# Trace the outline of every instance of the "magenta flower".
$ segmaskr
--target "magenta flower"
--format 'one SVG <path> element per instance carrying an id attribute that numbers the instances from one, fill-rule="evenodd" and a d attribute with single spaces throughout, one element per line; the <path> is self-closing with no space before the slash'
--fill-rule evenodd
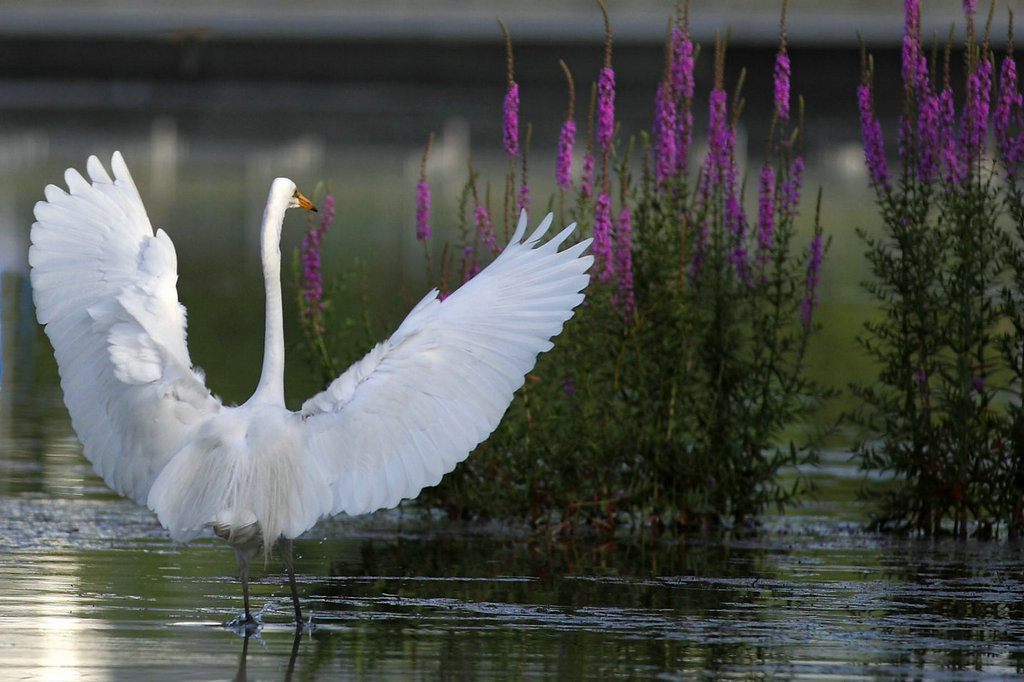
<path id="1" fill-rule="evenodd" d="M 689 148 L 692 140 L 693 120 L 693 116 L 692 111 L 688 105 L 689 100 L 685 100 L 681 109 L 677 111 L 677 123 L 675 152 L 677 163 L 677 174 L 683 174 L 686 170 L 687 165 Z"/>
<path id="2" fill-rule="evenodd" d="M 948 183 L 957 183 L 965 176 L 966 170 L 965 160 L 960 157 L 955 130 L 955 114 L 952 87 L 946 86 L 938 95 L 938 113 L 939 119 L 937 136 L 938 142 L 937 152 L 940 157 L 944 180 Z"/>
<path id="3" fill-rule="evenodd" d="M 960 150 L 961 158 L 971 163 L 977 160 L 984 151 L 990 110 L 992 63 L 983 55 L 978 61 L 974 69 L 968 76 L 966 98 L 962 120 Z"/>
<path id="4" fill-rule="evenodd" d="M 733 239 L 733 248 L 726 258 L 734 267 L 738 278 L 743 282 L 750 283 L 750 276 L 745 242 L 746 232 L 746 215 L 734 192 L 730 192 L 726 197 L 725 208 L 725 224 Z"/>
<path id="5" fill-rule="evenodd" d="M 428 221 L 429 217 L 431 202 L 431 192 L 428 184 L 425 179 L 421 179 L 418 183 L 416 189 L 416 236 L 418 240 L 424 241 L 428 239 L 430 235 L 430 226 Z"/>
<path id="6" fill-rule="evenodd" d="M 611 27 L 606 7 L 602 1 L 597 0 L 605 22 L 605 35 L 603 67 L 599 73 L 597 85 L 597 92 L 596 111 L 597 115 L 596 136 L 597 141 L 602 151 L 607 152 L 611 142 L 614 130 L 615 75 L 612 66 L 611 58 L 612 54 L 612 36 Z"/>
<path id="7" fill-rule="evenodd" d="M 426 167 L 433 141 L 433 134 L 431 134 L 427 142 L 421 162 L 419 182 L 416 187 L 416 236 L 419 241 L 426 241 L 430 235 L 429 217 L 431 201 L 431 191 L 426 179 Z"/>
<path id="8" fill-rule="evenodd" d="M 1011 135 L 1010 130 L 1011 126 L 1019 129 L 1021 122 L 1021 107 L 1024 100 L 1017 88 L 1017 76 L 1016 65 L 1011 53 L 1003 59 L 1000 76 L 999 97 L 993 115 L 993 129 L 1000 157 L 1010 176 L 1014 176 L 1018 165 L 1021 161 L 1021 137 Z"/>
<path id="9" fill-rule="evenodd" d="M 676 124 L 674 151 L 676 162 L 675 174 L 683 174 L 686 169 L 688 153 L 692 138 L 693 118 L 690 105 L 694 92 L 694 49 L 689 37 L 687 25 L 682 27 L 674 26 L 671 33 L 672 49 L 672 60 L 670 68 L 670 75 Z M 680 106 L 675 106 L 680 95 L 683 99 Z"/>
<path id="10" fill-rule="evenodd" d="M 670 87 L 664 81 L 657 86 L 654 129 L 655 141 L 655 177 L 660 185 L 664 186 L 668 179 L 674 175 L 678 169 L 676 155 L 676 117 L 675 98 Z"/>
<path id="11" fill-rule="evenodd" d="M 477 203 L 474 208 L 474 221 L 481 243 L 485 245 L 490 253 L 494 254 L 498 252 L 498 248 L 491 218 L 485 206 L 481 203 Z"/>
<path id="12" fill-rule="evenodd" d="M 776 58 L 774 74 L 774 100 L 775 110 L 779 117 L 784 120 L 788 120 L 790 115 L 790 81 L 791 69 L 789 57 L 784 50 L 777 53 Z"/>
<path id="13" fill-rule="evenodd" d="M 735 201 L 736 171 L 733 154 L 735 138 L 735 132 L 728 120 L 727 109 L 727 95 L 721 87 L 715 86 L 709 96 L 709 127 L 707 139 L 708 149 L 702 165 L 697 185 L 699 202 L 706 205 L 716 192 L 720 190 L 725 198 L 733 197 Z"/>
<path id="14" fill-rule="evenodd" d="M 709 95 L 709 118 L 708 149 L 702 172 L 706 185 L 703 189 L 705 196 L 709 196 L 715 187 L 719 187 L 726 183 L 732 163 L 732 135 L 728 124 L 726 107 L 727 96 L 724 90 L 716 86 Z"/>
<path id="15" fill-rule="evenodd" d="M 556 165 L 556 182 L 560 188 L 564 191 L 569 189 L 571 182 L 572 151 L 575 140 L 575 135 L 576 129 L 575 122 L 571 119 L 566 119 L 561 129 L 558 142 L 558 147 Z"/>
<path id="16" fill-rule="evenodd" d="M 963 10 L 966 15 L 971 16 L 975 14 L 976 10 L 976 0 L 963 0 Z"/>
<path id="17" fill-rule="evenodd" d="M 565 395 L 571 397 L 575 392 L 575 387 L 572 378 L 567 378 L 563 380 L 562 388 Z"/>
<path id="18" fill-rule="evenodd" d="M 631 218 L 628 206 L 623 206 L 619 214 L 616 235 L 616 272 L 618 283 L 617 302 L 624 318 L 628 321 L 635 308 L 634 287 L 632 266 L 631 241 Z"/>
<path id="19" fill-rule="evenodd" d="M 473 244 L 466 243 L 463 247 L 463 282 L 467 281 L 479 273 L 480 268 L 475 248 Z"/>
<path id="20" fill-rule="evenodd" d="M 306 307 L 304 313 L 307 317 L 322 312 L 324 305 L 322 298 L 323 292 L 320 251 L 323 238 L 333 221 L 335 210 L 335 201 L 332 195 L 327 195 L 324 199 L 321 206 L 321 217 L 318 225 L 311 227 L 304 237 L 301 248 L 301 258 L 303 265 L 303 298 Z"/>
<path id="21" fill-rule="evenodd" d="M 816 290 L 819 279 L 820 268 L 822 259 L 822 236 L 820 232 L 816 232 L 810 242 L 807 264 L 805 295 L 801 303 L 800 314 L 801 323 L 806 327 L 810 324 L 812 311 L 817 305 Z"/>
<path id="22" fill-rule="evenodd" d="M 519 152 L 519 123 L 518 119 L 519 105 L 519 94 L 518 85 L 514 79 L 514 62 L 510 35 L 504 23 L 499 17 L 498 21 L 504 35 L 506 50 L 506 70 L 507 88 L 503 105 L 503 143 L 506 154 L 510 159 L 516 157 Z"/>
<path id="23" fill-rule="evenodd" d="M 693 45 L 686 30 L 680 27 L 674 26 L 671 34 L 672 50 L 672 60 L 670 72 L 673 92 L 686 98 L 692 98 L 694 91 L 694 81 L 693 72 L 694 68 Z"/>
<path id="24" fill-rule="evenodd" d="M 511 158 L 517 156 L 519 152 L 518 123 L 519 97 L 518 84 L 514 81 L 510 81 L 505 95 L 503 109 L 503 142 L 506 155 Z"/>
<path id="25" fill-rule="evenodd" d="M 574 117 L 575 89 L 572 75 L 566 63 L 560 60 L 560 65 L 566 77 L 568 92 L 568 101 L 567 114 L 560 131 L 558 143 L 556 162 L 556 183 L 562 191 L 567 191 L 571 185 L 572 150 L 575 142 L 576 128 Z"/>
<path id="26" fill-rule="evenodd" d="M 766 163 L 762 167 L 759 184 L 758 199 L 758 207 L 757 256 L 762 268 L 769 262 L 774 233 L 774 207 L 775 177 L 773 165 Z"/>
<path id="27" fill-rule="evenodd" d="M 516 208 L 517 212 L 529 209 L 530 201 L 530 197 L 528 184 L 524 181 L 521 185 L 519 191 L 516 203 Z"/>
<path id="28" fill-rule="evenodd" d="M 592 184 L 595 160 L 589 149 L 584 155 L 582 163 L 582 168 L 581 191 L 583 197 L 588 198 L 592 195 Z"/>
<path id="29" fill-rule="evenodd" d="M 929 184 L 935 176 L 938 168 L 938 158 L 942 145 L 940 133 L 940 111 L 941 103 L 940 96 L 934 93 L 928 92 L 921 99 L 918 104 L 918 112 L 917 129 L 918 145 L 916 163 L 916 173 L 922 183 Z"/>
<path id="30" fill-rule="evenodd" d="M 871 85 L 865 82 L 858 86 L 858 104 L 866 164 L 872 184 L 877 190 L 887 192 L 889 174 L 884 151 L 882 131 L 881 126 L 874 113 Z"/>
<path id="31" fill-rule="evenodd" d="M 801 155 L 796 155 L 792 160 L 790 165 L 788 177 L 783 181 L 782 188 L 782 196 L 783 208 L 785 212 L 789 217 L 793 217 L 797 215 L 805 166 Z"/>
<path id="32" fill-rule="evenodd" d="M 912 93 L 915 97 L 920 98 L 927 92 L 928 75 L 927 68 L 927 61 L 921 49 L 919 0 L 905 0 L 905 18 L 902 55 L 902 75 L 905 89 Z"/>
<path id="33" fill-rule="evenodd" d="M 602 149 L 607 149 L 611 142 L 614 126 L 615 74 L 611 66 L 605 66 L 600 72 L 598 81 L 597 98 L 597 141 Z"/>
<path id="34" fill-rule="evenodd" d="M 613 274 L 613 258 L 611 236 L 610 199 L 609 194 L 603 191 L 598 193 L 595 207 L 593 231 L 593 242 L 592 251 L 597 262 L 595 270 L 597 280 L 603 282 L 609 281 Z"/>

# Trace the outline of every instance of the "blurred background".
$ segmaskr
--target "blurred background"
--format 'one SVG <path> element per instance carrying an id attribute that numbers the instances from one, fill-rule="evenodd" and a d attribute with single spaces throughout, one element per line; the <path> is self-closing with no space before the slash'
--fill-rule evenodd
<path id="1" fill-rule="evenodd" d="M 435 258 L 453 233 L 459 193 L 467 178 L 466 157 L 472 155 L 482 191 L 488 181 L 502 188 L 501 109 L 505 83 L 505 50 L 499 16 L 511 34 L 521 98 L 520 123 L 533 125 L 528 167 L 535 213 L 546 209 L 553 185 L 555 142 L 568 104 L 559 58 L 568 63 L 577 85 L 576 118 L 582 138 L 589 89 L 601 65 L 605 27 L 598 5 L 588 0 L 496 2 L 267 2 L 76 2 L 6 2 L 0 5 L 0 270 L 4 271 L 3 307 L 5 327 L 17 317 L 24 338 L 34 338 L 30 299 L 23 281 L 32 208 L 47 183 L 61 184 L 65 167 L 84 168 L 86 156 L 123 151 L 155 225 L 167 229 L 179 250 L 180 296 L 190 311 L 190 344 L 195 362 L 208 368 L 213 389 L 229 400 L 244 400 L 258 377 L 262 318 L 256 231 L 271 178 L 290 175 L 308 195 L 322 182 L 337 197 L 338 217 L 324 248 L 327 277 L 359 259 L 367 265 L 366 299 L 380 312 L 381 336 L 425 289 L 423 247 L 413 239 L 414 191 L 423 149 L 431 132 L 437 136 L 427 170 L 434 197 Z M 805 197 L 824 185 L 824 219 L 834 241 L 821 284 L 824 304 L 858 302 L 861 250 L 852 228 L 877 223 L 863 168 L 855 96 L 860 71 L 859 30 L 876 60 L 878 107 L 888 134 L 900 106 L 899 53 L 903 7 L 896 1 L 791 0 L 785 27 L 793 71 L 792 90 L 805 100 L 804 151 L 808 167 Z M 715 33 L 728 33 L 726 88 L 733 90 L 742 68 L 747 71 L 739 150 L 755 168 L 764 149 L 771 108 L 771 70 L 778 45 L 781 2 L 693 0 L 690 9 L 690 34 L 704 49 L 697 62 L 697 150 L 711 81 Z M 609 1 L 621 145 L 651 126 L 654 88 L 662 73 L 664 41 L 676 3 L 649 0 Z M 964 38 L 961 1 L 923 2 L 923 33 L 945 38 L 955 23 L 957 46 Z M 16 333 L 4 334 L 3 370 L 54 374 L 48 353 L 32 351 L 40 367 L 14 361 Z M 993 44 L 1004 43 L 1006 3 L 997 8 Z M 337 314 L 351 315 L 363 304 L 356 295 L 339 299 Z M 297 371 L 288 395 L 308 395 L 307 373 Z M 301 228 L 285 233 L 285 259 L 301 241 Z M 825 331 L 841 344 L 857 330 L 843 325 Z M 809 229 L 812 201 L 805 199 L 803 219 Z M 840 318 L 858 319 L 854 308 L 843 308 Z"/>

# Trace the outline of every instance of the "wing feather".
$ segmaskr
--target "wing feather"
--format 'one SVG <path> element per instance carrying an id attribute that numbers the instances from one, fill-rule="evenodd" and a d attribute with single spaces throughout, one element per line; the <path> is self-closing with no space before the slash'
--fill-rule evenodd
<path id="1" fill-rule="evenodd" d="M 395 333 L 304 405 L 304 452 L 328 477 L 333 496 L 329 513 L 357 514 L 392 506 L 438 481 L 494 430 L 539 353 L 552 348 L 551 340 L 582 301 L 592 257 L 583 255 L 590 239 L 558 251 L 575 226 L 571 224 L 545 243 L 539 242 L 552 223 L 551 214 L 524 240 L 526 217 L 523 212 L 507 248 L 488 267 L 441 302 L 436 291 L 429 292 L 407 316 Z"/>
<path id="2" fill-rule="evenodd" d="M 53 345 L 71 422 L 83 445 L 85 455 L 108 484 L 118 492 L 144 505 L 153 481 L 170 458 L 204 421 L 221 409 L 220 402 L 210 394 L 200 374 L 192 368 L 185 339 L 185 313 L 176 296 L 177 264 L 173 243 L 161 229 L 155 235 L 135 185 L 120 153 L 113 154 L 111 176 L 95 156 L 87 161 L 88 180 L 73 168 L 64 173 L 68 192 L 50 184 L 44 191 L 45 200 L 36 204 L 29 256 L 37 315 Z"/>

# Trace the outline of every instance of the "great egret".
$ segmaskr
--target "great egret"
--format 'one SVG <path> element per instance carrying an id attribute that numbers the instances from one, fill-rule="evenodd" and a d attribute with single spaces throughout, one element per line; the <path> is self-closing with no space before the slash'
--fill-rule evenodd
<path id="1" fill-rule="evenodd" d="M 69 193 L 51 184 L 35 207 L 29 258 L 37 315 L 53 345 L 72 424 L 93 467 L 114 490 L 153 510 L 172 538 L 186 543 L 209 525 L 234 548 L 243 592 L 245 627 L 255 624 L 248 604 L 249 561 L 278 544 L 287 569 L 297 626 L 303 625 L 292 561 L 292 540 L 321 518 L 343 512 L 353 515 L 390 507 L 436 483 L 495 428 L 525 376 L 582 299 L 593 257 L 584 254 L 590 239 L 558 251 L 573 229 L 571 224 L 545 243 L 540 241 L 552 222 L 550 213 L 524 242 L 527 219 L 523 211 L 509 245 L 489 266 L 442 301 L 432 290 L 411 311 L 396 331 L 295 412 L 285 408 L 280 240 L 285 210 L 292 207 L 313 208 L 291 180 L 278 177 L 271 185 L 261 228 L 261 259 L 267 294 L 263 369 L 254 395 L 240 406 L 226 406 L 206 388 L 203 374 L 191 364 L 186 344 L 185 310 L 176 297 L 176 254 L 171 239 L 161 228 L 154 232 L 124 160 L 116 151 L 112 158 L 113 180 L 95 155 L 87 160 L 88 181 L 73 168 L 64 173 Z"/>

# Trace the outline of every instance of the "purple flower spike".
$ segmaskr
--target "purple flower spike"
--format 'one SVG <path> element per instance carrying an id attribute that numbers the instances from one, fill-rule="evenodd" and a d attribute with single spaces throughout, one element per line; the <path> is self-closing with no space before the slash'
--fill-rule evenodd
<path id="1" fill-rule="evenodd" d="M 986 56 L 982 56 L 967 80 L 967 97 L 963 118 L 961 149 L 961 158 L 971 162 L 976 161 L 984 151 L 987 131 L 990 107 L 992 65 Z"/>
<path id="2" fill-rule="evenodd" d="M 689 103 L 694 93 L 694 49 L 688 33 L 688 28 L 684 23 L 684 27 L 674 26 L 671 33 L 672 60 L 669 72 L 672 102 L 675 113 L 676 129 L 675 133 L 674 154 L 676 161 L 674 173 L 680 175 L 686 171 L 687 157 L 692 137 L 693 118 Z M 680 106 L 676 107 L 676 103 L 680 95 L 683 99 Z"/>
<path id="3" fill-rule="evenodd" d="M 704 204 L 711 198 L 718 187 L 724 189 L 726 195 L 734 194 L 735 182 L 735 170 L 733 159 L 734 131 L 728 122 L 727 109 L 727 95 L 723 89 L 715 86 L 709 94 L 709 116 L 707 142 L 709 146 L 701 168 L 697 186 L 698 190 L 698 201 Z"/>
<path id="4" fill-rule="evenodd" d="M 518 122 L 519 100 L 518 84 L 514 81 L 510 81 L 504 100 L 503 113 L 503 141 L 506 154 L 510 158 L 518 156 L 519 151 Z"/>
<path id="5" fill-rule="evenodd" d="M 935 176 L 938 166 L 938 156 L 942 143 L 940 135 L 940 117 L 941 103 L 939 95 L 932 93 L 926 93 L 919 103 L 918 110 L 917 133 L 918 141 L 916 172 L 922 183 L 929 184 Z"/>
<path id="6" fill-rule="evenodd" d="M 466 244 L 463 248 L 463 282 L 467 281 L 479 273 L 480 269 L 475 248 L 472 244 Z"/>
<path id="7" fill-rule="evenodd" d="M 677 26 L 672 29 L 671 39 L 672 45 L 671 83 L 673 92 L 686 98 L 692 97 L 694 92 L 694 81 L 693 72 L 694 68 L 693 45 L 687 32 L 682 28 Z"/>
<path id="8" fill-rule="evenodd" d="M 584 197 L 589 198 L 592 194 L 592 184 L 595 160 L 591 153 L 588 150 L 584 155 L 582 165 L 582 169 L 581 192 Z"/>
<path id="9" fill-rule="evenodd" d="M 566 78 L 568 93 L 568 108 L 566 117 L 559 134 L 556 164 L 556 183 L 563 192 L 568 190 L 571 185 L 571 172 L 573 147 L 575 143 L 576 127 L 574 119 L 575 89 L 573 78 L 569 68 L 565 62 L 560 60 L 560 65 Z"/>
<path id="10" fill-rule="evenodd" d="M 790 115 L 790 80 L 791 70 L 789 58 L 785 51 L 780 51 L 776 56 L 774 75 L 774 98 L 775 110 L 780 118 L 784 120 L 788 120 Z"/>
<path id="11" fill-rule="evenodd" d="M 556 182 L 563 191 L 569 189 L 571 182 L 572 151 L 575 140 L 576 127 L 574 120 L 568 119 L 563 124 L 559 135 L 556 168 Z"/>
<path id="12" fill-rule="evenodd" d="M 656 141 L 656 150 L 655 175 L 658 182 L 662 187 L 670 177 L 674 175 L 677 170 L 676 147 L 676 115 L 675 100 L 671 88 L 667 87 L 667 83 L 663 82 L 657 86 L 654 130 Z"/>
<path id="13" fill-rule="evenodd" d="M 775 182 L 774 167 L 766 162 L 762 167 L 759 184 L 758 217 L 758 224 L 757 241 L 758 247 L 757 256 L 762 268 L 768 264 L 774 236 L 774 204 Z"/>
<path id="14" fill-rule="evenodd" d="M 606 66 L 601 69 L 598 81 L 597 94 L 597 128 L 596 133 L 598 143 L 602 149 L 607 149 L 611 142 L 614 126 L 615 75 L 613 70 L 610 66 Z"/>
<path id="15" fill-rule="evenodd" d="M 517 212 L 529 209 L 530 201 L 530 197 L 528 184 L 525 181 L 520 187 L 516 203 L 516 208 Z"/>
<path id="16" fill-rule="evenodd" d="M 809 248 L 805 294 L 801 303 L 800 314 L 801 323 L 806 327 L 810 324 L 812 311 L 817 305 L 816 289 L 819 279 L 820 268 L 822 259 L 822 240 L 820 232 L 816 232 L 811 241 Z"/>
<path id="17" fill-rule="evenodd" d="M 862 83 L 858 88 L 858 104 L 864 148 L 865 159 L 871 181 L 877 190 L 887 192 L 889 175 L 887 164 L 884 152 L 882 131 L 881 126 L 874 113 L 871 86 L 867 83 Z"/>
<path id="18" fill-rule="evenodd" d="M 805 166 L 801 156 L 797 155 L 792 159 L 790 166 L 788 178 L 783 182 L 782 189 L 782 198 L 784 211 L 790 217 L 795 217 L 797 214 Z"/>
<path id="19" fill-rule="evenodd" d="M 596 277 L 598 281 L 608 282 L 613 274 L 613 259 L 611 237 L 610 198 L 608 194 L 602 191 L 598 194 L 595 209 L 593 231 L 593 240 L 592 252 L 595 256 L 597 263 L 596 268 Z"/>
<path id="20" fill-rule="evenodd" d="M 959 182 L 963 178 L 965 171 L 965 165 L 959 154 L 955 132 L 955 116 L 952 87 L 946 86 L 938 95 L 938 113 L 937 152 L 945 181 L 949 183 Z"/>
<path id="21" fill-rule="evenodd" d="M 1017 88 L 1017 76 L 1016 65 L 1011 53 L 1003 59 L 1000 76 L 999 98 L 993 116 L 993 128 L 1000 157 L 1010 176 L 1016 176 L 1016 168 L 1022 159 L 1020 155 L 1020 137 L 1013 137 L 1009 131 L 1012 126 L 1019 127 L 1021 122 L 1021 109 L 1024 99 Z"/>
<path id="22" fill-rule="evenodd" d="M 318 228 L 322 236 L 327 230 L 333 221 L 335 213 L 335 202 L 333 195 L 327 194 L 324 199 L 321 206 L 322 217 Z"/>
<path id="23" fill-rule="evenodd" d="M 488 249 L 492 254 L 498 252 L 498 249 L 491 219 L 489 213 L 483 204 L 478 203 L 474 208 L 474 221 L 481 241 Z"/>
<path id="24" fill-rule="evenodd" d="M 428 184 L 425 179 L 421 179 L 417 185 L 416 190 L 416 236 L 418 240 L 423 241 L 427 240 L 430 235 L 429 217 L 431 202 L 431 192 Z"/>
<path id="25" fill-rule="evenodd" d="M 976 0 L 963 0 L 963 9 L 965 14 L 969 16 L 973 16 L 976 11 Z"/>
<path id="26" fill-rule="evenodd" d="M 426 241 L 430 235 L 429 217 L 431 201 L 431 193 L 426 177 L 426 167 L 433 141 L 433 133 L 429 138 L 421 161 L 419 181 L 416 187 L 416 236 L 419 241 Z"/>
<path id="27" fill-rule="evenodd" d="M 324 199 L 321 206 L 321 218 L 318 225 L 310 229 L 304 237 L 301 249 L 301 258 L 303 265 L 303 298 L 306 307 L 304 312 L 306 316 L 311 316 L 321 312 L 325 306 L 322 299 L 323 290 L 320 251 L 323 238 L 333 221 L 335 210 L 335 202 L 332 195 L 327 195 Z"/>
<path id="28" fill-rule="evenodd" d="M 916 97 L 921 98 L 927 91 L 928 78 L 927 67 L 927 61 L 921 49 L 921 36 L 919 0 L 905 0 L 905 19 L 903 37 L 902 62 L 902 75 L 905 89 L 913 93 Z"/>
<path id="29" fill-rule="evenodd" d="M 745 283 L 750 283 L 750 276 L 748 260 L 745 245 L 746 215 L 734 192 L 730 192 L 726 199 L 725 206 L 725 223 L 733 238 L 733 250 L 727 257 L 727 261 L 733 264 L 738 278 Z"/>
<path id="30" fill-rule="evenodd" d="M 675 149 L 677 164 L 677 173 L 681 175 L 686 171 L 689 148 L 692 140 L 693 118 L 691 109 L 684 103 L 683 107 L 677 112 L 677 119 L 676 142 Z"/>

